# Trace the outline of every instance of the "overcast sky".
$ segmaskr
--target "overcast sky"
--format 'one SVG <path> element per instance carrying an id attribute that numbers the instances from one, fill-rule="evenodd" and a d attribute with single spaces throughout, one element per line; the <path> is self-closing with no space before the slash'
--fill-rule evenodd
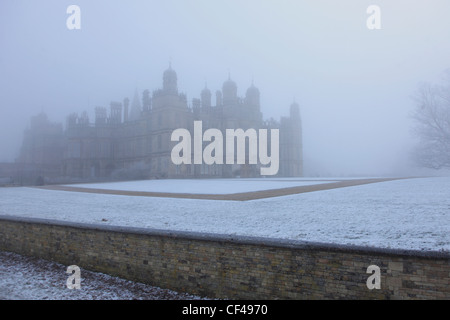
<path id="1" fill-rule="evenodd" d="M 263 118 L 286 116 L 294 97 L 300 105 L 303 125 L 305 168 L 309 174 L 334 175 L 375 175 L 392 173 L 405 168 L 412 143 L 410 115 L 414 107 L 411 97 L 421 81 L 437 82 L 443 71 L 450 67 L 450 0 L 389 1 L 341 0 L 314 1 L 286 0 L 198 0 L 130 1 L 0 0 L 0 19 L 0 161 L 13 161 L 18 154 L 23 132 L 32 116 L 44 110 L 52 121 L 63 122 L 69 113 L 87 110 L 92 120 L 95 106 L 109 106 L 110 101 L 122 101 L 124 97 L 132 98 L 135 88 L 141 92 L 146 89 L 154 90 L 162 87 L 162 74 L 172 60 L 172 68 L 177 71 L 179 90 L 186 93 L 189 101 L 199 96 L 206 82 L 213 92 L 221 88 L 229 73 L 238 86 L 238 94 L 242 97 L 252 81 L 260 89 Z M 69 30 L 66 26 L 67 6 L 77 4 L 81 10 L 81 30 Z M 365 24 L 369 16 L 366 12 L 369 5 L 378 5 L 381 10 L 381 30 L 369 30 Z"/>

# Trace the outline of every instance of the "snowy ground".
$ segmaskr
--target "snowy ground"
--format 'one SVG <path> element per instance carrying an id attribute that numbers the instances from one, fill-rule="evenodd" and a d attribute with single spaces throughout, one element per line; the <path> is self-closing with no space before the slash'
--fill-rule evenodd
<path id="1" fill-rule="evenodd" d="M 363 245 L 377 247 L 428 250 L 450 250 L 450 177 L 436 177 L 399 180 L 264 199 L 241 202 L 231 201 L 145 197 L 84 193 L 26 188 L 0 188 L 0 214 L 53 219 L 78 222 L 150 228 L 291 239 L 331 243 Z M 219 184 L 226 184 L 225 180 L 183 180 L 185 185 L 194 184 L 191 191 L 220 190 Z M 149 185 L 159 182 L 172 192 L 185 192 L 180 181 L 172 180 L 148 181 Z M 244 181 L 237 180 L 225 188 L 230 192 L 243 189 Z M 252 185 L 262 185 L 264 181 L 254 180 L 245 187 Z M 279 184 L 301 183 L 292 179 L 287 179 Z M 136 182 L 127 184 L 135 190 Z M 108 190 L 112 184 L 108 184 L 103 187 Z"/>
<path id="2" fill-rule="evenodd" d="M 135 181 L 104 183 L 93 183 L 70 185 L 82 188 L 105 189 L 127 191 L 162 192 L 175 193 L 206 194 L 227 194 L 256 191 L 264 190 L 285 188 L 297 186 L 305 186 L 339 181 L 340 180 L 295 179 L 222 179 L 200 180 L 153 180 Z"/>
<path id="3" fill-rule="evenodd" d="M 67 289 L 66 282 L 70 274 L 66 274 L 67 266 L 45 260 L 18 255 L 13 253 L 0 251 L 0 300 L 195 300 L 203 298 L 187 294 L 180 293 L 114 277 L 81 269 L 81 289 Z"/>

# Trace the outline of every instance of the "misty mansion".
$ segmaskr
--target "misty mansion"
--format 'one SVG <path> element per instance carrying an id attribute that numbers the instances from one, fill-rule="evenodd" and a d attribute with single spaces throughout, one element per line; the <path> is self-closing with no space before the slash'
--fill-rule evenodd
<path id="1" fill-rule="evenodd" d="M 193 133 L 194 121 L 202 121 L 203 130 L 215 127 L 223 132 L 227 129 L 279 129 L 279 169 L 277 175 L 290 177 L 301 176 L 303 163 L 302 154 L 302 132 L 299 105 L 295 102 L 291 105 L 289 117 L 282 117 L 279 122 L 273 119 L 264 121 L 260 108 L 260 92 L 253 84 L 248 88 L 244 97 L 237 97 L 237 85 L 229 78 L 223 84 L 222 90 L 215 93 L 215 105 L 213 105 L 211 91 L 205 86 L 200 95 L 200 99 L 194 98 L 189 106 L 185 93 L 178 93 L 176 72 L 170 67 L 163 73 L 163 87 L 150 94 L 149 90 L 144 90 L 141 96 L 136 91 L 131 102 L 127 97 L 121 102 L 111 102 L 109 113 L 105 107 L 95 107 L 95 121 L 91 122 L 86 112 L 68 115 L 65 130 L 61 124 L 51 123 L 43 113 L 32 118 L 30 126 L 25 132 L 23 144 L 16 164 L 21 170 L 20 174 L 30 179 L 38 176 L 51 178 L 58 177 L 76 178 L 86 180 L 108 178 L 135 178 L 140 179 L 155 178 L 248 177 L 260 177 L 260 164 L 254 164 L 174 164 L 171 160 L 171 151 L 176 143 L 170 140 L 173 130 L 184 128 Z"/>

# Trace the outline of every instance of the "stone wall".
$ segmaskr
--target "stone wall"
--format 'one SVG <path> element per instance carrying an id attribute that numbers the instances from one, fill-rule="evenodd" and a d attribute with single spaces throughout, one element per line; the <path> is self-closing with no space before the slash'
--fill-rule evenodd
<path id="1" fill-rule="evenodd" d="M 0 216 L 0 250 L 38 257 L 122 277 L 128 279 L 178 291 L 216 298 L 241 299 L 450 299 L 450 253 L 395 250 L 313 243 L 284 240 L 169 231 L 72 223 L 49 220 Z M 377 265 L 381 272 L 381 289 L 368 290 L 366 282 L 371 274 L 366 273 L 369 265 Z"/>

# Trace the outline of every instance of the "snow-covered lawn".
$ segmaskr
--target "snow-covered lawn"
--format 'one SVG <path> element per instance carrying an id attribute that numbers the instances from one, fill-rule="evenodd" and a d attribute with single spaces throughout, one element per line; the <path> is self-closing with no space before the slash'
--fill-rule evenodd
<path id="1" fill-rule="evenodd" d="M 93 183 L 70 185 L 82 188 L 105 189 L 127 191 L 136 191 L 174 193 L 207 194 L 229 194 L 264 190 L 285 188 L 299 186 L 303 186 L 327 183 L 339 181 L 335 179 L 320 180 L 316 179 L 295 179 L 225 179 L 197 180 L 193 179 L 177 180 L 168 179 L 166 180 L 152 180 L 103 183 Z"/>
<path id="2" fill-rule="evenodd" d="M 78 222 L 150 228 L 291 239 L 320 242 L 422 250 L 450 250 L 450 177 L 435 177 L 399 180 L 264 199 L 241 202 L 234 201 L 205 200 L 126 196 L 47 190 L 31 188 L 0 188 L 0 214 L 53 219 Z M 263 185 L 263 181 L 255 180 L 246 187 L 242 181 L 213 180 L 197 180 L 189 192 L 225 189 L 230 193 L 241 191 L 251 185 Z M 163 186 L 172 186 L 171 192 L 182 192 L 180 183 L 172 180 L 148 181 L 149 185 L 159 183 Z M 287 179 L 278 183 L 285 186 L 303 182 Z M 139 184 L 146 184 L 142 181 L 129 183 L 128 187 L 134 188 Z M 104 189 L 110 189 L 113 184 L 107 184 Z M 121 188 L 125 188 L 127 184 L 123 182 Z M 275 181 L 266 182 L 273 185 Z"/>

